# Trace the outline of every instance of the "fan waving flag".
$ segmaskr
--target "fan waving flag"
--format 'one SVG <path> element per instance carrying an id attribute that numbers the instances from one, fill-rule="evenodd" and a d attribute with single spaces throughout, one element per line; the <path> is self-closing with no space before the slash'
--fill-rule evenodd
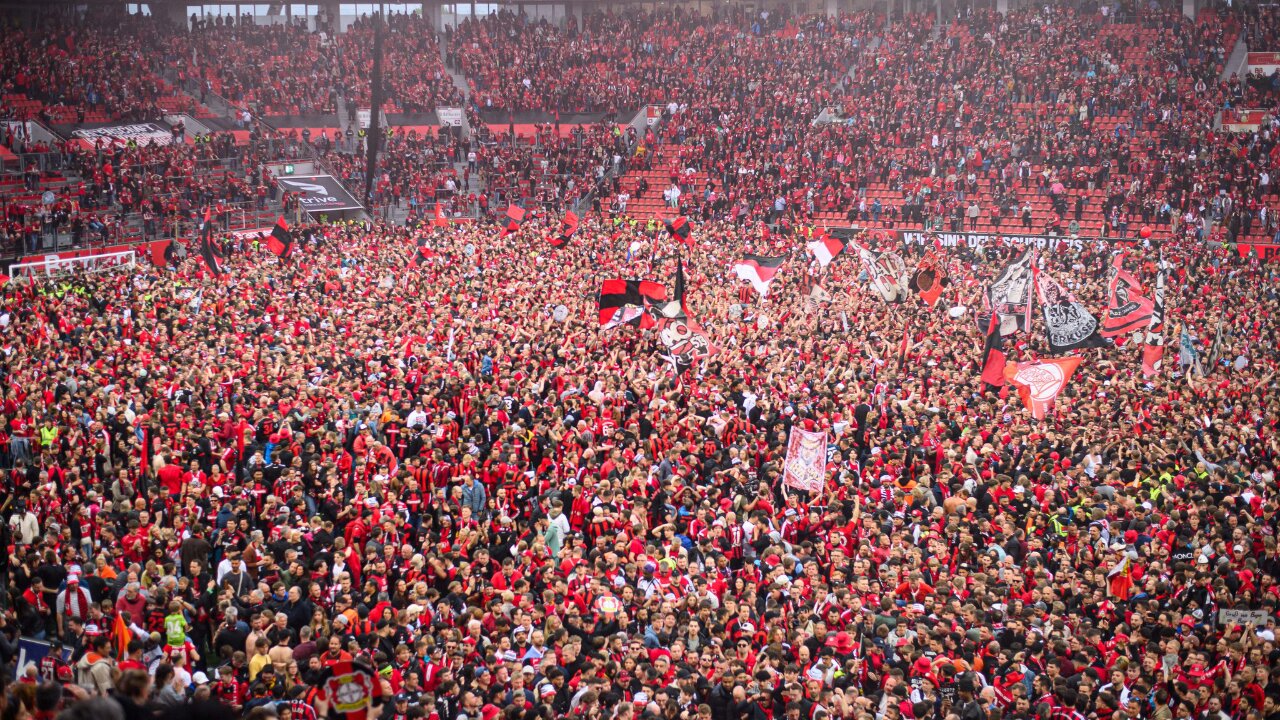
<path id="1" fill-rule="evenodd" d="M 916 293 L 930 308 L 935 306 L 945 285 L 949 284 L 949 280 L 936 252 L 930 249 L 920 261 L 909 282 L 908 288 Z"/>
<path id="2" fill-rule="evenodd" d="M 1164 329 L 1166 309 L 1165 302 L 1168 265 L 1162 256 L 1159 261 L 1157 278 L 1154 293 L 1152 316 L 1145 335 L 1142 357 L 1142 372 L 1145 377 L 1150 377 L 1159 373 L 1161 369 L 1164 352 Z"/>
<path id="3" fill-rule="evenodd" d="M 1004 374 L 1009 383 L 1016 387 L 1026 407 L 1031 410 L 1033 417 L 1038 420 L 1042 419 L 1081 362 L 1080 358 L 1074 357 L 1044 359 L 1034 362 L 1010 363 L 1004 368 Z"/>
<path id="4" fill-rule="evenodd" d="M 673 238 L 682 243 L 691 246 L 693 245 L 691 237 L 692 225 L 686 217 L 681 216 L 676 218 L 664 221 L 666 229 Z"/>
<path id="5" fill-rule="evenodd" d="M 667 297 L 666 288 L 658 282 L 617 279 L 611 279 L 603 282 L 598 298 L 599 322 L 602 330 L 608 330 L 624 324 L 629 324 L 644 328 L 654 327 L 655 320 L 645 309 L 650 305 L 665 303 Z"/>
<path id="6" fill-rule="evenodd" d="M 1002 336 L 1000 330 L 1000 322 L 997 313 L 992 313 L 988 322 L 983 350 L 981 365 L 981 379 L 986 383 L 995 387 L 1003 387 L 1006 380 L 1004 370 L 1006 358 L 1002 348 Z"/>
<path id="7" fill-rule="evenodd" d="M 739 278 L 749 282 L 761 297 L 767 297 L 772 282 L 785 258 L 784 256 L 770 257 L 747 254 L 742 261 L 734 266 L 734 271 Z"/>
<path id="8" fill-rule="evenodd" d="M 281 258 L 287 258 L 291 250 L 293 242 L 293 238 L 292 233 L 283 217 L 279 217 L 277 222 L 270 235 L 267 242 L 268 248 L 271 252 Z"/>
<path id="9" fill-rule="evenodd" d="M 212 235 L 213 225 L 211 219 L 211 209 L 206 207 L 204 218 L 201 228 L 200 251 L 203 259 L 211 274 L 217 279 L 224 274 L 220 264 Z"/>
<path id="10" fill-rule="evenodd" d="M 577 231 L 580 223 L 578 215 L 571 211 L 567 211 L 562 221 L 559 233 L 550 240 L 553 247 L 561 247 L 569 241 Z"/>
<path id="11" fill-rule="evenodd" d="M 841 239 L 827 235 L 821 231 L 815 231 L 819 233 L 816 238 L 806 244 L 821 267 L 825 269 L 835 257 L 839 255 L 846 247 L 846 243 Z"/>
<path id="12" fill-rule="evenodd" d="M 431 224 L 435 227 L 443 227 L 448 226 L 449 222 L 444 214 L 442 205 L 438 202 L 435 205 L 434 216 Z"/>
<path id="13" fill-rule="evenodd" d="M 504 231 L 504 236 L 512 234 L 519 230 L 526 217 L 526 210 L 516 205 L 511 205 L 506 212 L 507 221 Z"/>
<path id="14" fill-rule="evenodd" d="M 1119 252 L 1113 258 L 1108 286 L 1109 305 L 1102 322 L 1101 335 L 1105 337 L 1113 337 L 1133 332 L 1147 327 L 1152 319 L 1155 304 L 1152 300 L 1141 295 L 1141 285 L 1133 275 L 1123 268 L 1125 252 Z"/>

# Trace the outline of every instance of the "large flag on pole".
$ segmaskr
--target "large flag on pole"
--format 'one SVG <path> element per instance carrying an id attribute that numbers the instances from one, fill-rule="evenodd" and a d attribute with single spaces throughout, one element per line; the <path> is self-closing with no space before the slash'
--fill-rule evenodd
<path id="1" fill-rule="evenodd" d="M 1033 250 L 1029 247 L 1017 258 L 1008 264 L 993 281 L 989 288 L 988 294 L 992 312 L 999 318 L 1001 335 L 1006 336 L 1012 335 L 1020 331 L 1027 332 L 1030 327 L 1030 317 L 1033 301 L 1033 289 L 1034 281 L 1032 268 Z"/>
<path id="2" fill-rule="evenodd" d="M 671 297 L 664 302 L 654 303 L 650 306 L 652 311 L 655 316 L 672 319 L 681 319 L 688 316 L 687 306 L 685 302 L 685 280 L 682 259 L 678 257 L 676 273 Z"/>
<path id="3" fill-rule="evenodd" d="M 1034 419 L 1042 419 L 1081 362 L 1080 358 L 1074 357 L 1043 359 L 1032 362 L 1010 363 L 1005 366 L 1004 372 L 1006 379 L 1018 389 L 1019 394 L 1027 408 L 1031 410 Z"/>
<path id="4" fill-rule="evenodd" d="M 749 282 L 761 297 L 767 297 L 772 282 L 785 258 L 784 256 L 771 257 L 747 254 L 744 259 L 734 266 L 735 273 L 739 278 Z"/>
<path id="5" fill-rule="evenodd" d="M 526 210 L 514 204 L 508 207 L 506 214 L 507 222 L 504 228 L 504 236 L 515 233 L 522 225 L 526 217 Z"/>
<path id="6" fill-rule="evenodd" d="M 823 230 L 813 240 L 807 243 L 807 247 L 813 254 L 820 266 L 825 269 L 827 265 L 845 249 L 846 243 L 841 239 L 828 235 Z"/>
<path id="7" fill-rule="evenodd" d="M 1157 278 L 1154 292 L 1152 316 L 1145 335 L 1142 359 L 1142 372 L 1145 378 L 1158 374 L 1161 370 L 1164 352 L 1164 329 L 1166 309 L 1166 286 L 1168 265 L 1162 256 L 1159 261 Z"/>
<path id="8" fill-rule="evenodd" d="M 1002 348 L 1002 337 L 998 315 L 993 312 L 988 321 L 980 368 L 981 372 L 981 379 L 986 383 L 995 387 L 1003 387 L 1006 380 L 1004 372 L 1006 357 Z"/>
<path id="9" fill-rule="evenodd" d="M 1098 334 L 1099 324 L 1096 318 L 1065 288 L 1046 272 L 1035 271 L 1034 275 L 1036 288 L 1046 328 L 1046 336 L 1051 352 L 1056 354 L 1082 348 L 1106 346 L 1109 342 Z"/>
<path id="10" fill-rule="evenodd" d="M 201 228 L 200 251 L 206 265 L 212 275 L 216 278 L 221 277 L 224 273 L 219 261 L 212 236 L 213 223 L 211 217 L 211 209 L 206 207 Z"/>
<path id="11" fill-rule="evenodd" d="M 572 211 L 567 211 L 563 219 L 558 234 L 552 237 L 550 243 L 555 247 L 560 247 L 567 243 L 578 230 L 580 222 L 578 215 Z"/>
<path id="12" fill-rule="evenodd" d="M 1148 326 L 1152 319 L 1154 304 L 1152 300 L 1141 295 L 1141 285 L 1133 275 L 1123 268 L 1125 254 L 1122 250 L 1113 257 L 1108 286 L 1109 305 L 1103 319 L 1100 334 L 1105 337 L 1113 337 L 1137 331 Z"/>
<path id="13" fill-rule="evenodd" d="M 291 250 L 293 243 L 293 238 L 292 233 L 282 215 L 278 220 L 269 237 L 267 243 L 268 249 L 274 254 L 281 258 L 287 258 Z"/>
<path id="14" fill-rule="evenodd" d="M 693 245 L 691 238 L 692 224 L 686 217 L 682 216 L 663 221 L 666 229 L 672 237 L 681 243 L 691 246 Z"/>

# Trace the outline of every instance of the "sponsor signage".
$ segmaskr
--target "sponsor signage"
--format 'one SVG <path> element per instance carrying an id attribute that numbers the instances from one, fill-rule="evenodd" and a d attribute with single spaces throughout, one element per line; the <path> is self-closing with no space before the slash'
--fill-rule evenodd
<path id="1" fill-rule="evenodd" d="M 316 175 L 301 177 L 278 177 L 277 181 L 285 192 L 298 193 L 301 207 L 310 212 L 321 212 L 362 209 L 362 207 L 337 179 L 330 175 Z"/>
<path id="2" fill-rule="evenodd" d="M 155 123 L 136 123 L 138 124 L 109 126 L 92 129 L 78 129 L 72 132 L 72 137 L 94 143 L 100 140 L 106 140 L 117 145 L 126 145 L 132 142 L 141 146 L 150 145 L 167 145 L 172 142 L 173 136 L 170 130 Z"/>
<path id="3" fill-rule="evenodd" d="M 1259 71 L 1263 74 L 1269 76 L 1280 68 L 1280 52 L 1248 52 L 1247 57 L 1248 72 L 1252 74 Z"/>
<path id="4" fill-rule="evenodd" d="M 436 113 L 441 125 L 447 127 L 461 127 L 463 123 L 463 110 L 459 107 L 436 107 Z"/>

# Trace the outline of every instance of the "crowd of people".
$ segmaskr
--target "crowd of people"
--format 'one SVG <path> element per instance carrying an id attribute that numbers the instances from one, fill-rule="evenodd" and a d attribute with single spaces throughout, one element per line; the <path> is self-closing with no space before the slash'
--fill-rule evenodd
<path id="1" fill-rule="evenodd" d="M 48 640 L 63 657 L 17 669 L 6 713 L 54 712 L 96 696 L 142 712 L 212 698 L 246 714 L 306 715 L 334 667 L 353 660 L 376 672 L 381 717 L 672 717 L 1265 718 L 1275 713 L 1275 478 L 1276 269 L 1230 247 L 1172 240 L 1130 250 L 1130 264 L 1147 282 L 1158 253 L 1176 266 L 1166 301 L 1195 354 L 1221 361 L 1198 376 L 1170 349 L 1161 375 L 1144 379 L 1131 345 L 1090 350 L 1048 419 L 1034 422 L 1015 395 L 994 392 L 978 378 L 981 337 L 967 307 L 1018 247 L 944 249 L 954 280 L 936 309 L 915 301 L 888 307 L 868 291 L 858 263 L 842 258 L 820 274 L 796 235 L 713 221 L 695 229 L 688 249 L 651 224 L 588 220 L 564 247 L 550 245 L 560 218 L 543 217 L 510 232 L 486 223 L 399 227 L 365 224 L 298 227 L 295 254 L 281 261 L 253 239 L 229 240 L 216 278 L 193 246 L 185 263 L 127 274 L 74 277 L 5 288 L 5 438 L 7 600 L 0 655 L 14 663 L 18 637 Z M 677 375 L 652 331 L 599 329 L 595 295 L 608 277 L 650 278 L 673 288 L 679 257 L 688 311 L 711 335 L 718 353 Z M 1086 307 L 1106 306 L 1107 242 L 1044 251 L 1037 272 L 1062 278 Z M 785 489 L 779 481 L 791 427 L 828 431 L 831 449 L 822 493 Z M 788 257 L 764 300 L 728 270 L 745 251 Z M 1047 352 L 1038 323 L 1008 345 L 1011 361 Z M 863 241 L 916 262 L 926 248 L 885 236 Z M 1225 609 L 1261 609 L 1264 619 L 1235 624 L 1216 621 Z M 829 290 L 829 301 L 810 302 L 815 281 Z"/>
<path id="2" fill-rule="evenodd" d="M 5 279 L 0 304 L 0 720 L 179 717 L 410 720 L 1275 720 L 1280 717 L 1276 463 L 1280 453 L 1280 278 L 1273 254 L 1232 242 L 1274 234 L 1276 129 L 1232 135 L 1213 126 L 1219 109 L 1275 106 L 1266 85 L 1221 75 L 1236 37 L 1269 38 L 1267 9 L 1208 8 L 1193 20 L 1154 4 L 1075 8 L 1051 3 L 1000 13 L 804 16 L 721 8 L 706 17 L 664 8 L 590 12 L 560 28 L 506 11 L 463 23 L 440 40 L 422 17 L 393 16 L 385 30 L 387 83 L 393 107 L 413 113 L 464 102 L 445 65 L 469 78 L 471 134 L 390 130 L 374 170 L 372 205 L 410 207 L 408 222 L 300 222 L 264 165 L 304 145 L 359 198 L 367 182 L 366 139 L 217 134 L 192 144 L 61 146 L 60 166 L 84 182 L 4 206 L 3 237 L 24 243 L 66 226 L 107 237 L 128 214 L 149 215 L 155 235 L 187 238 L 131 268 Z M 263 114 L 309 114 L 364 103 L 375 28 L 363 19 L 342 33 L 197 19 L 177 31 L 154 17 L 108 22 L 92 9 L 83 25 L 24 27 L 0 38 L 5 93 L 129 119 L 147 117 L 169 70 L 198 103 L 211 91 Z M 1161 266 L 1164 357 L 1158 372 L 1143 372 L 1142 332 L 1071 352 L 1081 363 L 1042 419 L 1013 388 L 984 380 L 994 338 L 980 319 L 984 294 L 1025 248 L 1013 242 L 900 233 L 904 229 L 1049 233 L 1031 258 L 1033 285 L 1053 280 L 1094 316 L 1124 301 L 1108 269 L 1121 262 L 1152 299 Z M 884 302 L 853 241 L 915 269 L 933 259 L 949 279 L 938 302 Z M 1002 342 L 1009 363 L 1052 357 L 1039 305 Z M 225 233 L 228 206 L 281 207 L 287 219 L 271 237 Z M 815 486 L 784 483 L 800 430 L 826 438 Z M 658 282 L 664 290 L 604 318 L 610 279 Z M 809 246 L 825 224 L 865 228 L 829 265 Z M 746 256 L 777 270 L 763 297 L 736 269 Z M 672 361 L 692 322 L 711 344 L 689 364 Z M 513 115 L 529 109 L 558 116 L 517 139 Z M 660 105 L 654 124 L 633 130 L 622 111 Z M 605 112 L 600 121 L 561 129 L 558 113 Z M 671 299 L 688 321 L 648 328 Z M 507 111 L 510 130 L 482 122 L 482 110 Z M 688 240 L 658 220 L 685 215 Z M 39 172 L 21 187 L 24 199 L 43 189 Z"/>

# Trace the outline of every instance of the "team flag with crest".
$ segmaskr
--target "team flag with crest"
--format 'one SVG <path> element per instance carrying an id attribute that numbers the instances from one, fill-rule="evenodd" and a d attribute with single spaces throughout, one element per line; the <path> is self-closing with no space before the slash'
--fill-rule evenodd
<path id="1" fill-rule="evenodd" d="M 1069 381 L 1082 359 L 1077 357 L 1043 359 L 1032 362 L 1008 363 L 1004 369 L 1005 378 L 1017 389 L 1024 404 L 1030 410 L 1035 419 L 1043 419 L 1048 409 L 1051 408 L 1056 398 Z"/>
<path id="2" fill-rule="evenodd" d="M 942 292 L 944 286 L 950 284 L 946 272 L 935 250 L 930 249 L 920 261 L 909 282 L 909 289 L 918 294 L 922 301 L 931 307 L 935 306 Z"/>
<path id="3" fill-rule="evenodd" d="M 1064 353 L 1076 349 L 1107 346 L 1110 342 L 1098 334 L 1099 324 L 1096 318 L 1065 288 L 1046 272 L 1036 271 L 1035 283 L 1046 328 L 1046 337 L 1051 353 Z"/>
<path id="4" fill-rule="evenodd" d="M 1108 308 L 1105 312 L 1100 333 L 1105 337 L 1113 337 L 1130 333 L 1148 327 L 1152 320 L 1154 309 L 1154 301 L 1141 295 L 1141 286 L 1137 278 L 1123 268 L 1123 263 L 1126 253 L 1122 251 L 1113 256 L 1108 287 Z"/>
<path id="5" fill-rule="evenodd" d="M 909 293 L 908 282 L 905 263 L 898 254 L 891 252 L 877 252 L 864 247 L 859 247 L 859 254 L 874 292 L 886 303 L 899 303 L 905 301 Z"/>
<path id="6" fill-rule="evenodd" d="M 1001 336 L 1010 336 L 1020 331 L 1025 332 L 1030 330 L 1034 280 L 1032 268 L 1033 250 L 1028 248 L 1018 257 L 1005 266 L 1000 273 L 992 282 L 988 291 L 990 309 L 999 319 Z"/>

